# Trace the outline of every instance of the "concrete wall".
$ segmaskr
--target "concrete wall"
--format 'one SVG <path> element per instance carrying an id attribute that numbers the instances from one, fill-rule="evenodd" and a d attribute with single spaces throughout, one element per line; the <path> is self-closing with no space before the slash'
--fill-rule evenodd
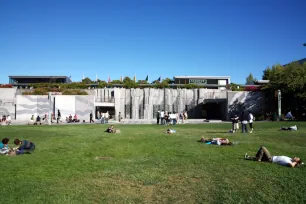
<path id="1" fill-rule="evenodd" d="M 253 114 L 256 114 L 263 113 L 264 109 L 264 94 L 260 92 L 244 92 L 232 91 L 228 91 L 227 94 L 228 94 L 227 99 L 228 97 L 228 115 L 230 116 L 234 114 L 239 114 L 243 111 L 247 111 L 249 110 L 253 112 Z"/>
<path id="2" fill-rule="evenodd" d="M 33 114 L 36 118 L 37 116 L 38 115 L 43 116 L 48 113 L 49 109 L 49 101 L 48 96 L 25 95 L 18 95 L 16 98 L 16 119 L 19 120 L 30 120 L 30 119 Z"/>
<path id="3" fill-rule="evenodd" d="M 241 112 L 243 110 L 252 110 L 255 114 L 262 112 L 264 103 L 264 95 L 259 92 L 236 92 L 223 90 L 209 89 L 156 89 L 152 88 L 136 89 L 114 88 L 99 89 L 87 90 L 90 95 L 84 96 L 71 96 L 57 95 L 51 97 L 51 111 L 55 110 L 56 115 L 59 108 L 63 118 L 67 117 L 71 115 L 77 114 L 80 119 L 88 121 L 91 111 L 95 117 L 95 102 L 104 103 L 113 103 L 115 108 L 115 116 L 117 120 L 120 111 L 123 118 L 132 119 L 155 119 L 157 110 L 163 110 L 171 112 L 179 112 L 187 110 L 190 118 L 201 118 L 201 105 L 207 101 L 212 102 L 219 100 L 223 101 L 226 105 L 222 107 L 226 120 L 232 114 Z M 33 115 L 43 115 L 49 112 L 49 101 L 48 96 L 20 95 L 16 95 L 16 89 L 0 89 L 0 114 L 10 114 L 14 119 L 15 113 L 15 103 L 16 109 L 17 120 L 28 120 Z M 55 108 L 53 106 L 55 100 Z"/>
<path id="4" fill-rule="evenodd" d="M 55 114 L 57 117 L 57 111 L 60 110 L 62 118 L 64 119 L 70 115 L 70 113 L 73 117 L 76 113 L 80 120 L 84 120 L 89 121 L 89 116 L 92 111 L 94 116 L 94 96 L 78 96 L 59 95 L 55 96 L 51 96 L 51 100 L 50 108 L 51 112 L 55 109 Z M 17 104 L 16 109 L 17 120 L 29 120 L 33 114 L 36 118 L 38 114 L 42 117 L 49 112 L 49 101 L 48 96 L 24 95 L 20 95 L 16 97 Z M 55 101 L 55 108 L 53 105 Z"/>
<path id="5" fill-rule="evenodd" d="M 164 110 L 170 112 L 181 112 L 187 109 L 189 116 L 193 118 L 197 118 L 201 117 L 200 105 L 207 99 L 227 99 L 227 92 L 224 90 L 198 89 L 156 89 L 152 88 L 136 89 L 114 88 L 115 106 L 116 115 L 117 117 L 120 111 L 123 118 L 142 119 L 150 119 L 154 118 L 158 110 Z M 99 93 L 104 89 L 96 91 Z M 225 112 L 228 110 L 224 110 Z"/>
<path id="6" fill-rule="evenodd" d="M 15 119 L 15 113 L 16 95 L 16 90 L 18 89 L 12 88 L 0 88 L 0 115 L 10 115 L 12 119 Z"/>

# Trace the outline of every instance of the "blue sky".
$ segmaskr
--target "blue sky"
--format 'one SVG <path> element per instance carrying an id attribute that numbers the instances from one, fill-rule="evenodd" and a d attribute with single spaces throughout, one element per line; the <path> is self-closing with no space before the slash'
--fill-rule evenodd
<path id="1" fill-rule="evenodd" d="M 212 76 L 229 75 L 232 81 L 238 83 L 244 83 L 247 75 L 252 72 L 256 78 L 261 78 L 263 70 L 268 66 L 278 63 L 283 64 L 306 57 L 306 48 L 301 45 L 306 42 L 306 0 L 300 0 L 189 0 L 88 0 L 84 1 L 72 0 L 0 0 L 0 83 L 8 83 L 8 75 L 71 75 L 73 81 L 80 81 L 83 74 L 93 79 L 98 75 L 100 79 L 107 80 L 109 74 L 112 80 L 119 79 L 121 75 L 133 77 L 135 73 L 138 79 L 144 79 L 148 73 L 150 80 L 181 75 L 208 75 Z"/>

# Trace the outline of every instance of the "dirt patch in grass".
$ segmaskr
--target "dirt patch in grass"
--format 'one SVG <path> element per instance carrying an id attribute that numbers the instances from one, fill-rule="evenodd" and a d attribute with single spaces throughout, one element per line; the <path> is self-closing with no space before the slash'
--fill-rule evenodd
<path id="1" fill-rule="evenodd" d="M 96 159 L 94 160 L 111 160 L 113 157 L 100 156 L 98 156 L 94 158 Z"/>

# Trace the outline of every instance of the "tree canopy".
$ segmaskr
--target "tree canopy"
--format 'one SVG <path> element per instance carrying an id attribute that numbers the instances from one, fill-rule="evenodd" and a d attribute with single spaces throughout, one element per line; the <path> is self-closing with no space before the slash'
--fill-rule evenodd
<path id="1" fill-rule="evenodd" d="M 251 72 L 248 77 L 246 79 L 246 85 L 254 85 L 254 81 L 255 79 L 252 74 Z"/>
<path id="2" fill-rule="evenodd" d="M 296 115 L 303 114 L 306 110 L 305 106 L 306 104 L 306 63 L 302 64 L 297 62 L 293 62 L 285 66 L 282 66 L 278 64 L 268 68 L 264 70 L 262 79 L 269 80 L 269 84 L 265 85 L 262 90 L 267 93 L 267 97 L 272 105 L 273 104 L 277 107 L 275 103 L 276 98 L 274 95 L 275 91 L 281 90 L 282 94 L 282 112 L 285 113 L 288 111 L 293 111 Z"/>

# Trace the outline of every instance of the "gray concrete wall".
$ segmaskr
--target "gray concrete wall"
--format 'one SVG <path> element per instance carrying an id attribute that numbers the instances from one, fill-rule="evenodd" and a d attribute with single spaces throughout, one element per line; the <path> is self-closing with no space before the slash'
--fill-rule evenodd
<path id="1" fill-rule="evenodd" d="M 115 110 L 115 116 L 117 120 L 120 111 L 123 118 L 132 119 L 155 119 L 157 110 L 163 110 L 171 112 L 180 112 L 187 109 L 190 118 L 201 118 L 201 104 L 208 100 L 212 101 L 217 100 L 224 100 L 226 105 L 222 107 L 224 114 L 228 120 L 231 114 L 238 113 L 244 110 L 251 110 L 255 113 L 262 113 L 264 102 L 264 95 L 259 92 L 236 92 L 223 90 L 203 89 L 161 89 L 149 88 L 139 89 L 111 88 L 87 90 L 90 95 L 84 96 L 66 96 L 60 95 L 52 96 L 51 109 L 56 111 L 60 108 L 63 119 L 67 116 L 77 114 L 81 120 L 89 120 L 90 111 L 95 115 L 95 102 L 110 102 L 114 104 Z M 16 95 L 16 89 L 0 89 L 0 114 L 10 114 L 14 119 L 15 111 L 15 103 L 17 119 L 28 120 L 33 115 L 43 115 L 48 113 L 49 105 L 48 96 Z M 52 106 L 55 99 L 55 107 Z"/>
<path id="2" fill-rule="evenodd" d="M 159 110 L 164 110 L 170 112 L 179 112 L 183 111 L 187 109 L 188 113 L 191 118 L 199 118 L 201 114 L 200 105 L 207 99 L 227 99 L 227 92 L 224 90 L 198 89 L 158 89 L 150 88 L 138 89 L 140 88 L 135 89 L 115 88 L 114 90 L 115 102 L 115 107 L 116 115 L 117 117 L 120 111 L 123 118 L 132 119 L 151 119 L 155 118 L 156 112 Z M 224 110 L 226 115 L 227 110 Z M 100 91 L 98 89 L 98 94 Z"/>
<path id="3" fill-rule="evenodd" d="M 57 118 L 57 111 L 60 110 L 61 112 L 62 119 L 64 119 L 70 115 L 70 113 L 73 117 L 75 113 L 80 120 L 84 120 L 89 121 L 89 116 L 92 111 L 94 117 L 95 112 L 94 101 L 95 96 L 79 96 L 61 95 L 51 96 L 51 107 L 50 105 L 51 113 L 55 109 L 55 114 Z M 49 101 L 48 96 L 24 95 L 18 95 L 16 98 L 17 103 L 16 110 L 17 120 L 29 120 L 33 114 L 36 118 L 39 114 L 42 118 L 44 115 L 49 113 Z M 55 107 L 53 106 L 55 100 Z"/>
<path id="4" fill-rule="evenodd" d="M 249 111 L 249 110 L 253 112 L 253 114 L 258 114 L 263 113 L 264 107 L 264 94 L 261 92 L 254 92 L 234 91 L 229 91 L 227 92 L 228 106 L 228 115 L 230 116 L 234 114 L 239 114 L 243 111 Z"/>
<path id="5" fill-rule="evenodd" d="M 18 89 L 12 88 L 0 88 L 0 115 L 10 115 L 12 119 L 15 119 L 15 112 L 16 94 L 16 90 Z"/>

